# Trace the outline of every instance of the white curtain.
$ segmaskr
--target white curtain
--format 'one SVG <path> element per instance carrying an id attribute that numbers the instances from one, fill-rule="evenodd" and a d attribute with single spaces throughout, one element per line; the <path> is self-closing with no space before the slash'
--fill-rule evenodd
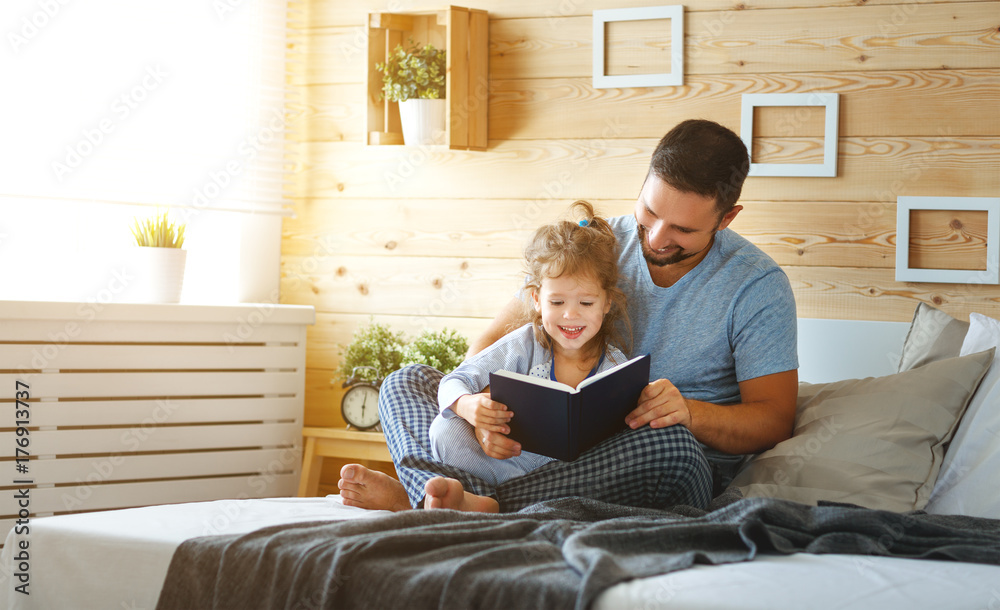
<path id="1" fill-rule="evenodd" d="M 287 123 L 285 74 L 288 0 L 85 0 L 4 0 L 0 12 L 4 40 L 0 41 L 0 167 L 0 299 L 99 300 L 114 276 L 114 258 L 129 246 L 131 218 L 169 209 L 172 217 L 188 224 L 188 265 L 183 302 L 236 302 L 277 283 L 281 216 L 290 213 L 283 192 L 283 178 L 288 168 L 284 142 Z M 255 251 L 264 258 L 250 261 Z"/>

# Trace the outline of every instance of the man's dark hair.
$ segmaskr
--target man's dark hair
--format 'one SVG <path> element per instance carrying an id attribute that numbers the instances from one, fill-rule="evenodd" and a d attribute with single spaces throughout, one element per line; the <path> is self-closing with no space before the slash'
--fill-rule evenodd
<path id="1" fill-rule="evenodd" d="M 678 124 L 661 139 L 652 156 L 649 171 L 677 190 L 715 198 L 720 217 L 731 210 L 740 197 L 742 186 L 748 173 L 750 160 L 746 146 L 737 134 L 722 125 L 708 120 L 692 119 Z"/>

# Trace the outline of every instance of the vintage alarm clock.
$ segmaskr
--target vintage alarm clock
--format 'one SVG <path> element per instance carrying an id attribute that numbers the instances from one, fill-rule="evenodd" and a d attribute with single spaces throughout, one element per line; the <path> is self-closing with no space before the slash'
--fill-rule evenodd
<path id="1" fill-rule="evenodd" d="M 352 371 L 351 375 L 343 384 L 343 388 L 348 388 L 342 399 L 341 409 L 343 417 L 349 428 L 354 428 L 360 430 L 380 430 L 380 423 L 378 409 L 378 403 L 379 389 L 382 379 L 372 381 L 359 377 L 358 372 L 364 370 L 369 370 L 377 377 L 377 370 L 372 367 L 355 367 Z"/>

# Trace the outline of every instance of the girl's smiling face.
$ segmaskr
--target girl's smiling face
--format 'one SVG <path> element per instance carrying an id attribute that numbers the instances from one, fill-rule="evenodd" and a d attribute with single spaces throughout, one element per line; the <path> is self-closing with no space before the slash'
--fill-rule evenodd
<path id="1" fill-rule="evenodd" d="M 598 332 L 602 325 L 604 316 L 610 309 L 611 305 L 606 293 L 594 280 L 585 275 L 568 276 L 564 275 L 556 278 L 542 278 L 540 290 L 532 293 L 535 308 L 540 314 L 543 328 L 554 341 L 553 349 L 559 349 L 565 355 L 587 354 L 580 352 Z"/>

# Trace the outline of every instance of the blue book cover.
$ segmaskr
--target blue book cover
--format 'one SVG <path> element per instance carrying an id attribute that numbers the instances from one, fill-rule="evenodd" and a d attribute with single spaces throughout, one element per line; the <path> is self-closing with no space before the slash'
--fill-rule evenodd
<path id="1" fill-rule="evenodd" d="M 566 461 L 574 460 L 582 453 L 616 433 L 627 428 L 623 418 L 636 407 L 640 393 L 648 383 L 651 358 L 647 353 L 586 379 L 575 388 L 555 381 L 507 371 L 499 371 L 490 375 L 490 390 L 492 400 L 502 403 L 515 414 L 509 422 L 510 432 L 509 437 L 519 442 L 524 450 Z"/>

